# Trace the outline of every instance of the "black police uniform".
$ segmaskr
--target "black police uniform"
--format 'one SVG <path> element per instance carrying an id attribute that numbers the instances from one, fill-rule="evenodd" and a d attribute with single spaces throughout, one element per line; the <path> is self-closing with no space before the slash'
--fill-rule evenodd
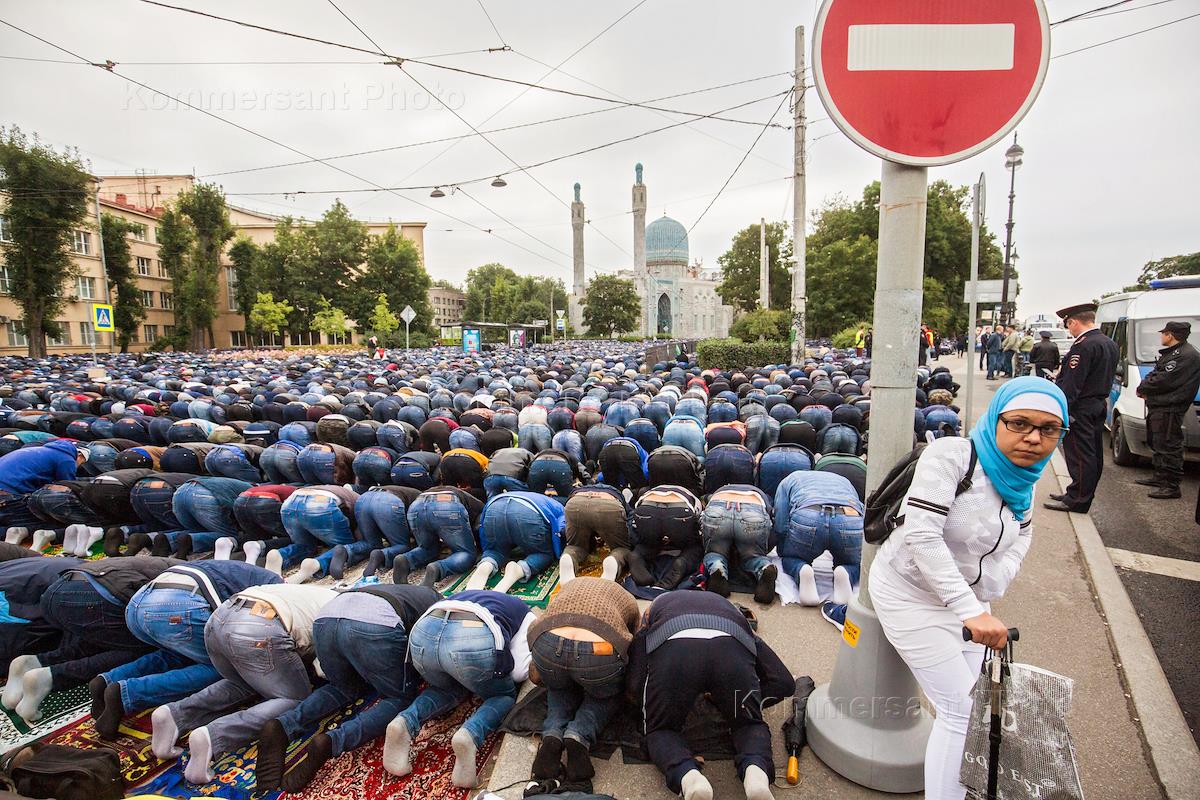
<path id="1" fill-rule="evenodd" d="M 1072 481 L 1062 500 L 1064 506 L 1079 513 L 1085 513 L 1090 509 L 1103 469 L 1103 431 L 1106 414 L 1106 399 L 1110 392 L 1119 357 L 1118 345 L 1094 327 L 1077 338 L 1064 359 L 1056 382 L 1067 398 L 1070 418 L 1070 429 L 1063 442 L 1063 452 Z"/>
<path id="2" fill-rule="evenodd" d="M 1138 387 L 1138 395 L 1144 397 L 1146 404 L 1147 440 L 1153 451 L 1154 477 L 1165 488 L 1178 490 L 1182 479 L 1184 458 L 1183 424 L 1184 416 L 1191 407 L 1200 388 L 1200 352 L 1185 341 L 1171 347 L 1162 349 L 1153 371 L 1147 374 Z"/>

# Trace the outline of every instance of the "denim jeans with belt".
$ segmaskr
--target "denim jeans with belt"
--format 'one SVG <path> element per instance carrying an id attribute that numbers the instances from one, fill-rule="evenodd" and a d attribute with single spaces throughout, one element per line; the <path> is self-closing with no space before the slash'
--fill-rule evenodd
<path id="1" fill-rule="evenodd" d="M 354 564 L 366 558 L 372 550 L 382 549 L 384 553 L 384 564 L 390 565 L 396 556 L 413 548 L 412 534 L 407 517 L 407 509 L 402 498 L 388 491 L 379 488 L 363 493 L 356 502 L 354 511 L 359 535 L 361 540 L 347 546 L 351 556 L 348 564 Z"/>
<path id="2" fill-rule="evenodd" d="M 171 531 L 180 530 L 184 527 L 174 513 L 173 500 L 177 487 L 165 481 L 152 478 L 146 478 L 134 484 L 130 491 L 130 503 L 142 523 L 151 531 Z"/>
<path id="3" fill-rule="evenodd" d="M 104 673 L 107 684 L 119 683 L 124 710 L 129 713 L 185 698 L 219 680 L 221 676 L 213 666 L 204 645 L 204 628 L 211 615 L 211 607 L 202 595 L 192 589 L 146 586 L 134 595 L 125 611 L 127 627 L 136 637 L 158 649 L 134 661 Z"/>
<path id="4" fill-rule="evenodd" d="M 327 572 L 333 553 L 331 548 L 318 556 L 317 551 L 322 544 L 330 548 L 340 545 L 351 545 L 356 541 L 349 521 L 341 509 L 339 502 L 332 496 L 307 493 L 301 490 L 290 496 L 282 505 L 280 512 L 284 526 L 293 543 L 280 549 L 284 568 L 290 568 L 306 558 L 316 557 L 323 574 Z"/>
<path id="5" fill-rule="evenodd" d="M 778 544 L 778 552 L 781 557 L 785 573 L 795 579 L 803 566 L 812 564 L 815 559 L 827 550 L 832 554 L 834 566 L 845 566 L 853 584 L 857 584 L 859 579 L 863 533 L 863 517 L 856 515 L 846 514 L 839 505 L 814 505 L 792 510 L 786 532 Z"/>
<path id="6" fill-rule="evenodd" d="M 36 528 L 41 521 L 28 506 L 28 495 L 15 494 L 0 490 L 0 531 L 6 532 L 8 527 L 19 527 Z"/>
<path id="7" fill-rule="evenodd" d="M 542 730 L 543 737 L 571 738 L 590 748 L 613 715 L 621 707 L 624 684 L 625 665 L 610 643 L 579 641 L 561 637 L 551 632 L 540 635 L 532 647 L 532 659 L 541 677 L 541 684 L 548 688 L 547 711 Z"/>
<path id="8" fill-rule="evenodd" d="M 270 482 L 279 484 L 302 483 L 303 478 L 296 463 L 300 448 L 294 443 L 281 441 L 266 448 L 260 456 L 260 467 Z"/>
<path id="9" fill-rule="evenodd" d="M 67 487 L 57 484 L 49 484 L 28 495 L 28 503 L 31 511 L 45 521 L 52 529 L 74 524 L 100 526 L 104 524 L 103 518 L 82 502 L 78 496 Z"/>
<path id="10" fill-rule="evenodd" d="M 312 685 L 303 660 L 290 634 L 277 616 L 264 617 L 252 612 L 255 602 L 234 598 L 215 610 L 205 628 L 205 648 L 222 679 L 186 698 L 168 705 L 172 718 L 181 732 L 207 725 L 214 758 L 256 739 L 266 721 L 277 718 L 294 707 L 312 692 Z M 233 710 L 255 697 L 263 698 L 255 704 L 240 710 Z"/>
<path id="11" fill-rule="evenodd" d="M 662 437 L 662 444 L 679 446 L 692 452 L 703 463 L 706 457 L 706 450 L 704 432 L 700 423 L 690 416 L 676 416 L 667 424 Z"/>
<path id="12" fill-rule="evenodd" d="M 235 446 L 219 446 L 208 453 L 205 459 L 205 469 L 212 476 L 236 479 L 250 483 L 262 483 L 262 475 L 258 467 L 252 464 L 244 452 Z"/>
<path id="13" fill-rule="evenodd" d="M 543 494 L 547 493 L 547 489 L 552 489 L 559 500 L 565 504 L 567 497 L 571 492 L 575 481 L 575 476 L 571 465 L 560 457 L 544 457 L 536 458 L 531 462 L 527 481 L 528 491 Z"/>
<path id="14" fill-rule="evenodd" d="M 63 632 L 59 646 L 51 652 L 39 655 L 39 663 L 50 668 L 53 690 L 65 689 L 88 681 L 106 671 L 135 660 L 151 649 L 130 631 L 125 621 L 125 607 L 98 590 L 91 580 L 78 573 L 69 573 L 49 587 L 41 598 L 40 607 L 45 621 Z"/>
<path id="15" fill-rule="evenodd" d="M 387 449 L 380 447 L 368 447 L 357 454 L 352 462 L 352 466 L 357 482 L 362 485 L 367 486 L 385 485 L 390 483 L 390 475 L 393 464 L 392 456 Z"/>
<path id="16" fill-rule="evenodd" d="M 240 545 L 253 541 L 266 541 L 266 549 L 277 549 L 287 546 L 291 540 L 281 518 L 281 501 L 275 497 L 266 495 L 255 495 L 243 493 L 236 498 L 233 505 L 233 512 L 240 531 L 237 538 Z"/>
<path id="17" fill-rule="evenodd" d="M 469 732 L 477 747 L 482 746 L 488 735 L 496 730 L 515 703 L 517 686 L 509 674 L 496 675 L 497 653 L 495 639 L 489 629 L 479 621 L 452 619 L 431 615 L 420 618 L 409 635 L 409 656 L 412 664 L 424 679 L 428 687 L 399 715 L 414 740 L 425 722 L 447 714 L 472 694 L 481 697 L 484 702 L 462 725 Z"/>
<path id="18" fill-rule="evenodd" d="M 233 511 L 233 505 L 239 495 L 252 487 L 251 483 L 231 478 L 207 477 L 187 482 L 176 490 L 172 499 L 173 512 L 183 527 L 191 534 L 193 552 L 204 552 L 212 550 L 217 539 L 224 537 L 237 537 L 238 530 Z"/>
<path id="19" fill-rule="evenodd" d="M 701 516 L 701 535 L 705 548 L 704 565 L 709 573 L 720 572 L 729 578 L 729 560 L 735 551 L 740 559 L 743 568 L 757 579 L 770 562 L 766 555 L 771 548 L 770 541 L 772 521 L 763 507 L 754 503 L 718 500 L 710 500 Z"/>
<path id="20" fill-rule="evenodd" d="M 389 722 L 412 704 L 420 685 L 421 677 L 408 661 L 408 637 L 402 626 L 391 627 L 336 617 L 321 617 L 314 622 L 313 635 L 317 656 L 328 683 L 318 688 L 298 705 L 278 718 L 291 740 L 297 739 L 331 713 L 373 693 L 380 695 L 375 703 L 327 732 L 333 744 L 332 756 L 336 756 L 370 742 L 383 735 Z"/>
<path id="21" fill-rule="evenodd" d="M 451 550 L 451 555 L 437 562 L 442 576 L 462 574 L 472 570 L 480 553 L 472 530 L 468 511 L 451 492 L 424 494 L 416 499 L 408 510 L 408 520 L 416 545 L 403 555 L 412 571 L 435 563 L 443 543 Z"/>
<path id="22" fill-rule="evenodd" d="M 515 548 L 520 548 L 524 557 L 519 563 L 527 580 L 548 568 L 555 560 L 554 545 L 550 525 L 539 511 L 519 500 L 509 500 L 502 511 L 497 507 L 486 516 L 486 530 L 481 529 L 480 540 L 486 543 L 480 562 L 490 562 L 498 572 L 510 558 Z M 505 502 L 503 496 L 491 503 Z"/>

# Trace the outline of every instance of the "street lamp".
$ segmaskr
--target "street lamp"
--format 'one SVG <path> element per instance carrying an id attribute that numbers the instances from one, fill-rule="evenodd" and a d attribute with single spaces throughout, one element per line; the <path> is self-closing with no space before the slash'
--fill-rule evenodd
<path id="1" fill-rule="evenodd" d="M 1024 150 L 1017 142 L 1017 136 L 1014 132 L 1014 142 L 1005 152 L 1006 168 L 1011 170 L 1008 215 L 1006 230 L 1005 257 L 1002 290 L 1001 312 L 1002 320 L 1007 323 L 1011 322 L 1011 310 L 1009 300 L 1009 286 L 1011 278 L 1013 257 L 1012 248 L 1012 237 L 1014 224 L 1013 217 L 1013 209 L 1015 197 L 1015 175 L 1018 167 L 1022 166 Z"/>
<path id="2" fill-rule="evenodd" d="M 508 185 L 502 176 L 497 176 L 494 181 L 491 182 L 491 186 L 497 188 L 502 188 Z"/>

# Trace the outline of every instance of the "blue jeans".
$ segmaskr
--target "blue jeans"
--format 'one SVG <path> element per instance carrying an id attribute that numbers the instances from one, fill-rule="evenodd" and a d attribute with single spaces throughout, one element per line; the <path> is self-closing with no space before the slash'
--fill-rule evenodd
<path id="1" fill-rule="evenodd" d="M 290 568 L 306 558 L 316 557 L 321 568 L 321 574 L 326 574 L 333 554 L 329 549 L 317 557 L 317 549 L 323 544 L 331 548 L 340 545 L 350 545 L 356 542 L 349 522 L 337 500 L 330 496 L 304 493 L 301 489 L 289 497 L 282 505 L 280 512 L 284 526 L 293 543 L 280 549 L 284 568 Z"/>
<path id="2" fill-rule="evenodd" d="M 371 447 L 360 451 L 353 461 L 352 467 L 358 482 L 365 486 L 389 485 L 392 465 L 392 459 L 388 451 L 377 447 Z"/>
<path id="3" fill-rule="evenodd" d="M 786 534 L 778 544 L 778 552 L 781 557 L 785 573 L 795 579 L 803 566 L 812 564 L 813 560 L 827 550 L 832 554 L 834 566 L 845 566 L 853 584 L 858 584 L 863 536 L 863 517 L 833 511 L 835 506 L 814 505 L 796 509 L 791 512 Z"/>
<path id="4" fill-rule="evenodd" d="M 497 475 L 485 477 L 483 484 L 486 494 L 489 499 L 498 494 L 509 491 L 527 491 L 529 490 L 525 482 L 508 476 Z"/>
<path id="5" fill-rule="evenodd" d="M 129 631 L 125 618 L 125 607 L 104 597 L 89 580 L 63 577 L 52 584 L 41 597 L 40 608 L 46 623 L 62 632 L 61 640 L 54 650 L 39 655 L 39 663 L 50 668 L 53 689 L 63 689 L 87 682 L 106 671 L 135 660 L 151 649 Z"/>
<path id="6" fill-rule="evenodd" d="M 424 723 L 448 713 L 474 693 L 485 701 L 462 725 L 469 732 L 477 747 L 481 746 L 489 734 L 496 730 L 515 703 L 517 687 L 509 674 L 496 675 L 497 655 L 493 635 L 486 626 L 468 627 L 469 621 L 427 616 L 417 622 L 409 636 L 409 651 L 411 663 L 425 680 L 428 687 L 398 716 L 404 720 L 413 740 Z"/>
<path id="7" fill-rule="evenodd" d="M 451 549 L 451 555 L 437 562 L 442 576 L 462 574 L 472 570 L 478 556 L 478 549 L 467 510 L 451 492 L 420 495 L 408 510 L 408 521 L 417 546 L 403 554 L 412 571 L 435 563 L 443 543 Z"/>
<path id="8" fill-rule="evenodd" d="M 243 452 L 235 447 L 220 446 L 214 449 L 205 457 L 205 469 L 212 476 L 236 479 L 250 483 L 258 483 L 262 481 L 262 476 L 258 468 L 251 463 Z"/>
<path id="9" fill-rule="evenodd" d="M 758 487 L 770 497 L 774 498 L 779 485 L 786 476 L 796 471 L 813 469 L 813 459 L 811 454 L 797 446 L 790 448 L 780 447 L 763 453 L 758 465 Z"/>
<path id="10" fill-rule="evenodd" d="M 77 495 L 65 486 L 57 484 L 49 484 L 28 495 L 28 505 L 33 512 L 54 527 L 76 524 L 99 526 L 104 524 L 103 519 L 82 502 Z"/>
<path id="11" fill-rule="evenodd" d="M 995 377 L 995 373 L 1003 370 L 1002 359 L 1002 353 L 989 351 L 987 354 L 987 378 L 991 379 Z"/>
<path id="12" fill-rule="evenodd" d="M 535 460 L 531 463 L 527 482 L 529 491 L 541 494 L 547 493 L 547 489 L 552 489 L 564 504 L 574 485 L 575 477 L 570 464 L 559 458 L 544 457 Z"/>
<path id="13" fill-rule="evenodd" d="M 668 423 L 662 438 L 662 444 L 679 446 L 692 452 L 703 463 L 706 457 L 706 447 L 704 433 L 699 423 L 695 422 L 691 417 L 675 417 Z"/>
<path id="14" fill-rule="evenodd" d="M 420 684 L 420 676 L 408 660 L 408 638 L 402 626 L 391 627 L 335 617 L 324 617 L 316 620 L 313 627 L 313 637 L 318 659 L 328 682 L 279 719 L 290 740 L 295 740 L 331 713 L 373 693 L 378 693 L 379 701 L 327 732 L 333 744 L 332 756 L 336 756 L 370 742 L 383 735 L 390 721 L 412 704 Z"/>
<path id="15" fill-rule="evenodd" d="M 145 587 L 134 595 L 125 611 L 127 625 L 132 633 L 146 643 L 161 648 L 132 662 L 106 672 L 103 676 L 108 684 L 120 683 L 122 701 L 126 714 L 184 698 L 220 680 L 220 675 L 213 666 L 204 645 L 204 629 L 212 611 L 205 598 L 197 592 L 185 589 Z"/>
<path id="16" fill-rule="evenodd" d="M 772 521 L 763 507 L 750 503 L 715 500 L 709 502 L 701 516 L 701 533 L 705 548 L 704 564 L 708 572 L 720 572 L 729 578 L 729 560 L 735 551 L 740 559 L 743 568 L 757 579 L 770 562 L 766 555 L 771 548 L 770 537 Z"/>
<path id="17" fill-rule="evenodd" d="M 273 484 L 303 483 L 303 478 L 296 463 L 299 450 L 293 445 L 278 443 L 266 448 L 260 456 L 260 466 L 267 477 Z"/>
<path id="18" fill-rule="evenodd" d="M 526 580 L 541 573 L 555 561 L 555 550 L 551 529 L 545 518 L 536 510 L 520 500 L 506 500 L 502 497 L 494 502 L 486 517 L 486 529 L 481 528 L 480 537 L 484 550 L 480 563 L 490 562 L 498 572 L 512 555 L 515 548 L 520 548 L 525 558 L 520 563 Z"/>
<path id="19" fill-rule="evenodd" d="M 238 529 L 233 513 L 233 505 L 237 497 L 244 491 L 252 488 L 251 483 L 229 478 L 206 478 L 187 482 L 176 490 L 172 499 L 172 508 L 175 516 L 186 530 L 212 532 L 222 536 L 237 536 Z"/>
<path id="20" fill-rule="evenodd" d="M 152 531 L 178 530 L 184 527 L 175 515 L 173 509 L 173 497 L 177 488 L 164 481 L 150 478 L 136 482 L 130 492 L 131 505 L 141 521 Z"/>
<path id="21" fill-rule="evenodd" d="M 542 732 L 544 737 L 572 738 L 590 748 L 621 704 L 624 687 L 625 664 L 609 645 L 607 654 L 594 654 L 594 643 L 577 641 L 546 632 L 539 636 L 532 648 L 532 658 L 541 676 L 541 684 L 548 688 L 547 711 Z"/>
<path id="22" fill-rule="evenodd" d="M 251 495 L 243 494 L 234 501 L 233 510 L 236 521 L 242 533 L 238 538 L 242 542 L 255 540 L 266 541 L 290 538 L 281 518 L 281 501 L 272 496 Z"/>
<path id="23" fill-rule="evenodd" d="M 553 438 L 553 433 L 547 424 L 535 422 L 522 424 L 518 431 L 518 445 L 535 454 L 543 450 L 550 449 Z"/>
<path id="24" fill-rule="evenodd" d="M 347 564 L 355 564 L 367 557 L 372 550 L 382 548 L 385 555 L 385 564 L 391 564 L 395 556 L 408 551 L 413 547 L 412 534 L 407 518 L 407 511 L 402 498 L 385 490 L 376 489 L 365 493 L 355 502 L 355 514 L 359 535 L 363 540 L 346 546 L 351 556 Z"/>
<path id="25" fill-rule="evenodd" d="M 296 464 L 306 484 L 313 485 L 329 484 L 338 483 L 335 479 L 336 453 L 332 448 L 319 444 L 313 444 L 305 447 L 297 457 Z"/>
<path id="26" fill-rule="evenodd" d="M 41 521 L 29 508 L 28 495 L 19 495 L 0 491 L 0 531 L 6 531 L 10 527 L 21 527 L 34 528 L 38 527 Z"/>

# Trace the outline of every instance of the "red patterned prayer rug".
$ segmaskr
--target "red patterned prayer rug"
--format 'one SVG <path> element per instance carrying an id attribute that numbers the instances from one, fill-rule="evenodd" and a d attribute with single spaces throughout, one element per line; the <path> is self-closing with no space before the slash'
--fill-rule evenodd
<path id="1" fill-rule="evenodd" d="M 172 762 L 161 761 L 155 757 L 151 749 L 151 708 L 125 719 L 121 725 L 118 736 L 113 740 L 102 740 L 96 731 L 92 718 L 88 716 L 45 738 L 46 743 L 89 749 L 105 748 L 117 752 L 121 760 L 122 774 L 127 787 L 146 781 L 167 769 Z"/>

